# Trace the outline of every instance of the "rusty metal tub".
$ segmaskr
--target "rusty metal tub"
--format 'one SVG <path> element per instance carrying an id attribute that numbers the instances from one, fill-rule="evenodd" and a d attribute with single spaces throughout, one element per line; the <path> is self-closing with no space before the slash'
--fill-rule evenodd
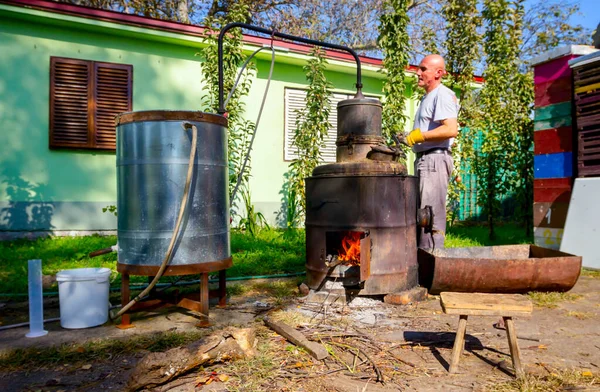
<path id="1" fill-rule="evenodd" d="M 458 292 L 502 293 L 525 293 L 531 291 L 553 291 L 564 292 L 570 290 L 576 283 L 581 270 L 582 257 L 532 245 L 508 245 L 504 246 L 435 249 L 435 251 L 418 249 L 419 283 L 428 289 L 430 294 L 438 294 L 443 291 Z"/>

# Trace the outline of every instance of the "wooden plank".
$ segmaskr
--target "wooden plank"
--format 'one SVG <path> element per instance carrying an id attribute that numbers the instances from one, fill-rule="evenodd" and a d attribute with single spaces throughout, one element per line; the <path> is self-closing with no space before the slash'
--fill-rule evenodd
<path id="1" fill-rule="evenodd" d="M 592 92 L 596 90 L 600 89 L 600 83 L 596 83 L 592 84 L 579 87 L 575 89 L 575 94 L 582 94 Z"/>
<path id="2" fill-rule="evenodd" d="M 569 152 L 573 150 L 573 142 L 572 127 L 562 127 L 534 132 L 534 154 L 537 155 L 554 153 L 565 152 Z"/>
<path id="3" fill-rule="evenodd" d="M 571 116 L 571 101 L 569 101 L 538 108 L 535 109 L 535 114 L 534 121 L 543 121 L 565 116 Z"/>
<path id="4" fill-rule="evenodd" d="M 513 316 L 517 315 L 524 316 L 530 315 L 533 309 L 532 302 L 525 296 L 518 294 L 499 294 L 467 293 L 443 292 L 440 294 L 441 304 L 444 312 L 448 314 L 470 315 Z"/>
<path id="5" fill-rule="evenodd" d="M 564 228 L 569 204 L 568 202 L 544 203 L 533 203 L 533 225 L 536 227 Z"/>
<path id="6" fill-rule="evenodd" d="M 559 79 L 553 80 L 535 85 L 535 107 L 537 108 L 568 101 L 571 101 L 572 88 L 571 77 L 564 77 Z"/>
<path id="7" fill-rule="evenodd" d="M 550 81 L 566 77 L 570 78 L 571 74 L 571 70 L 567 61 L 578 56 L 569 55 L 563 57 L 557 58 L 552 60 L 535 66 L 534 69 L 534 82 L 536 85 L 544 83 Z"/>
<path id="8" fill-rule="evenodd" d="M 465 335 L 468 315 L 459 315 L 459 323 L 456 335 L 452 352 L 451 361 L 449 368 L 449 373 L 454 373 L 458 370 L 458 366 L 460 358 L 463 352 L 465 341 Z"/>
<path id="9" fill-rule="evenodd" d="M 534 131 L 546 130 L 547 129 L 558 128 L 567 126 L 571 126 L 572 122 L 572 118 L 570 114 L 567 116 L 558 117 L 547 120 L 534 121 Z"/>
<path id="10" fill-rule="evenodd" d="M 285 338 L 292 343 L 303 348 L 313 357 L 318 360 L 325 359 L 329 354 L 323 346 L 317 343 L 309 341 L 302 333 L 282 322 L 278 322 L 271 320 L 266 316 L 263 320 L 266 325 Z"/>
<path id="11" fill-rule="evenodd" d="M 534 156 L 534 178 L 560 178 L 571 177 L 573 173 L 573 161 L 572 152 L 565 152 L 563 153 L 547 154 Z"/>

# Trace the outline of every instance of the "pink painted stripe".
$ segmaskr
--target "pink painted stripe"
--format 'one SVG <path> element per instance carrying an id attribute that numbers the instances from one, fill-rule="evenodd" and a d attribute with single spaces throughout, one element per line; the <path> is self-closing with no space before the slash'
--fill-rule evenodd
<path id="1" fill-rule="evenodd" d="M 571 70 L 568 64 L 569 60 L 578 56 L 573 55 L 570 55 L 555 59 L 548 62 L 537 65 L 534 69 L 534 82 L 536 85 L 558 79 L 564 77 L 569 77 L 571 74 Z"/>

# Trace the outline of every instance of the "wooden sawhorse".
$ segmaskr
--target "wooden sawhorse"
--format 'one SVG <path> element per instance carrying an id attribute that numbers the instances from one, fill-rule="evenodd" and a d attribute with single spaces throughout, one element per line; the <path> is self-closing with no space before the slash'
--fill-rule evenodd
<path id="1" fill-rule="evenodd" d="M 531 301 L 524 296 L 519 294 L 498 294 L 464 293 L 443 292 L 440 294 L 441 302 L 444 313 L 449 314 L 459 314 L 459 323 L 453 348 L 451 362 L 449 368 L 449 373 L 454 373 L 457 371 L 460 358 L 464 348 L 465 336 L 468 315 L 487 316 L 501 316 L 504 321 L 513 365 L 517 377 L 521 377 L 524 374 L 521 362 L 515 327 L 512 317 L 517 316 L 523 316 L 527 317 L 531 315 L 533 308 Z"/>

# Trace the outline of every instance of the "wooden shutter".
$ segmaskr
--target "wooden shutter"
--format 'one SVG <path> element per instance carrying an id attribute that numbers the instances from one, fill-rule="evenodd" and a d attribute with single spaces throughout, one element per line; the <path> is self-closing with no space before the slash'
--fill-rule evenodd
<path id="1" fill-rule="evenodd" d="M 50 147 L 89 147 L 89 132 L 90 114 L 89 109 L 90 95 L 91 67 L 89 62 L 85 61 L 52 57 L 51 61 L 50 88 Z"/>
<path id="2" fill-rule="evenodd" d="M 67 148 L 112 150 L 116 149 L 116 136 L 114 118 L 117 114 L 132 110 L 132 66 L 119 64 L 107 63 L 52 57 L 51 61 L 50 112 L 50 148 Z"/>
<path id="3" fill-rule="evenodd" d="M 577 169 L 579 177 L 595 177 L 600 176 L 600 61 L 589 63 L 581 66 L 573 68 L 574 86 L 574 103 L 577 139 Z"/>
<path id="4" fill-rule="evenodd" d="M 131 92 L 132 70 L 131 66 L 127 65 L 104 63 L 94 63 L 95 89 L 94 88 L 95 95 L 94 99 L 95 111 L 94 123 L 95 129 L 95 147 L 102 149 L 115 149 L 116 145 L 115 116 L 124 112 L 130 111 L 132 106 L 131 101 Z"/>

